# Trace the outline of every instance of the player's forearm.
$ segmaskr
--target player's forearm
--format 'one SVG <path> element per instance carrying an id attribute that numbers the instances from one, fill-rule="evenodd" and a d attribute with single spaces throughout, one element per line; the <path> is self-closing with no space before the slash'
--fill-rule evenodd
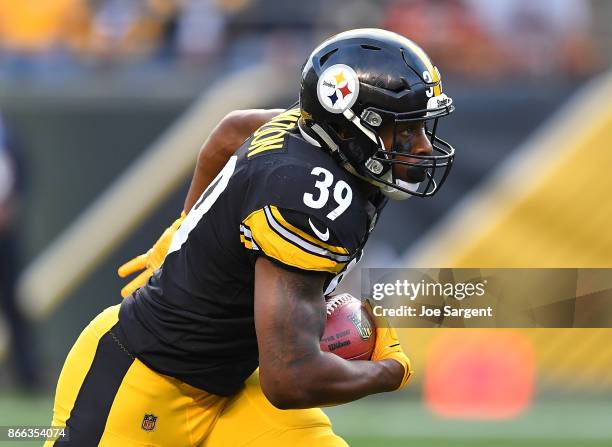
<path id="1" fill-rule="evenodd" d="M 403 374 L 403 367 L 398 363 L 392 360 L 386 360 L 377 362 L 367 361 L 347 361 L 333 354 L 322 352 L 308 364 L 300 364 L 288 369 L 286 377 L 290 387 L 296 391 L 279 398 L 274 404 L 286 409 L 308 408 L 346 403 L 356 400 L 371 394 L 393 391 L 399 387 Z"/>
<path id="2" fill-rule="evenodd" d="M 326 322 L 326 308 L 322 291 L 328 275 L 318 272 L 305 272 L 291 271 L 280 267 L 264 257 L 259 257 L 256 263 L 255 272 L 255 322 L 259 352 L 260 382 L 264 393 L 273 405 L 283 409 L 305 408 L 349 402 L 371 394 L 395 390 L 400 386 L 404 373 L 404 367 L 394 360 L 372 361 L 349 361 L 320 349 L 320 341 Z"/>
<path id="3" fill-rule="evenodd" d="M 258 128 L 282 111 L 281 109 L 255 109 L 251 110 L 242 110 L 231 112 L 219 123 L 206 140 L 199 152 L 192 181 L 184 203 L 184 209 L 187 213 L 197 201 L 200 196 L 243 142 Z"/>

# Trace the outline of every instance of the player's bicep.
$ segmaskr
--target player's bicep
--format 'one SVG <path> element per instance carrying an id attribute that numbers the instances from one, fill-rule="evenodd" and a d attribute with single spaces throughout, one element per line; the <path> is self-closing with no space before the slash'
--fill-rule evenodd
<path id="1" fill-rule="evenodd" d="M 301 379 L 295 374 L 306 369 L 301 367 L 320 354 L 319 341 L 325 325 L 325 304 L 322 292 L 326 277 L 323 273 L 291 271 L 276 265 L 265 257 L 259 257 L 255 269 L 255 323 L 259 350 L 260 376 L 262 387 L 269 399 L 278 401 L 292 398 L 292 394 L 299 391 L 295 385 Z"/>

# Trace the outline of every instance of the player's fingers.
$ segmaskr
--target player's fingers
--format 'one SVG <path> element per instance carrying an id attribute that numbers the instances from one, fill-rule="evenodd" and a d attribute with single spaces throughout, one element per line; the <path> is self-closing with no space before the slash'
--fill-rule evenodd
<path id="1" fill-rule="evenodd" d="M 136 289 L 132 284 L 131 282 L 129 283 L 121 289 L 121 294 L 122 298 L 126 298 Z"/>
<path id="2" fill-rule="evenodd" d="M 118 275 L 123 278 L 131 274 L 141 270 L 146 267 L 147 253 L 138 256 L 128 261 L 122 265 L 118 269 Z"/>
<path id="3" fill-rule="evenodd" d="M 396 332 L 394 328 L 389 327 L 376 328 L 376 339 L 381 341 L 381 343 L 389 345 L 389 344 L 393 344 L 398 342 L 398 337 Z"/>
<path id="4" fill-rule="evenodd" d="M 147 269 L 139 274 L 139 275 L 122 288 L 121 293 L 121 297 L 125 298 L 130 295 L 136 290 L 145 284 L 153 273 Z"/>

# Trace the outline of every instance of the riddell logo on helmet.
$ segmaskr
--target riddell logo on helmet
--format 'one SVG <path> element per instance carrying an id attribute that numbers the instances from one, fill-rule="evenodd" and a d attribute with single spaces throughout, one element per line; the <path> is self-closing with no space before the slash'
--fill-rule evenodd
<path id="1" fill-rule="evenodd" d="M 321 75 L 318 81 L 317 88 L 317 94 L 319 101 L 324 108 L 328 111 L 335 114 L 339 114 L 350 108 L 357 100 L 359 88 L 359 81 L 357 75 L 351 67 L 343 64 L 336 64 L 326 69 Z"/>
<path id="2" fill-rule="evenodd" d="M 428 102 L 427 107 L 428 109 L 432 109 L 450 106 L 452 103 L 452 99 L 447 96 L 447 95 L 443 93 L 439 95 L 431 98 L 430 98 Z"/>

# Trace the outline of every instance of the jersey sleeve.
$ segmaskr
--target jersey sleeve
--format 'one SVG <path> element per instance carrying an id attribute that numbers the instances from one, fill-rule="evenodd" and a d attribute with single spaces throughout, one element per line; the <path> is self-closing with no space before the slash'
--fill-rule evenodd
<path id="1" fill-rule="evenodd" d="M 349 206 L 339 215 L 333 214 L 338 205 L 333 201 L 333 194 L 329 192 L 330 202 L 319 208 L 314 208 L 307 205 L 303 194 L 318 193 L 315 187 L 318 177 L 312 175 L 313 166 L 297 161 L 284 162 L 282 153 L 272 156 L 282 161 L 275 162 L 271 159 L 262 162 L 263 169 L 257 169 L 253 172 L 251 185 L 246 192 L 245 211 L 240 227 L 240 240 L 244 247 L 285 266 L 302 270 L 326 272 L 335 275 L 342 271 L 355 255 L 360 247 L 367 225 L 363 211 L 357 201 Z"/>
<path id="2" fill-rule="evenodd" d="M 352 252 L 342 244 L 331 230 L 314 217 L 299 211 L 283 209 L 273 205 L 267 205 L 262 208 L 255 210 L 244 219 L 240 227 L 241 241 L 246 248 L 257 251 L 270 258 L 287 266 L 304 270 L 321 271 L 336 274 L 343 270 L 351 258 Z M 325 242 L 311 234 L 313 230 L 308 231 L 303 224 L 306 220 L 321 233 L 318 234 L 328 241 Z"/>

